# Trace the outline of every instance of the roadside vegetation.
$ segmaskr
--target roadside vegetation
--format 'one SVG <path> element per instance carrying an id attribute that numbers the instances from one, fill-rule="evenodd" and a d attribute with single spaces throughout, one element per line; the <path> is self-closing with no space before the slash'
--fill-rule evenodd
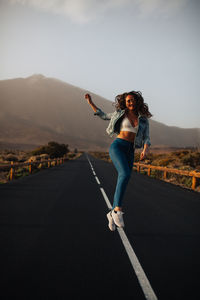
<path id="1" fill-rule="evenodd" d="M 196 150 L 180 150 L 164 153 L 154 153 L 153 151 L 149 153 L 147 159 L 146 159 L 140 163 L 147 164 L 155 166 L 161 166 L 169 168 L 173 168 L 181 170 L 193 171 L 200 172 L 200 152 Z M 167 177 L 165 181 L 191 189 L 192 177 L 177 174 L 173 174 L 167 173 Z M 111 160 L 108 152 L 90 152 L 90 154 L 97 158 L 110 162 Z M 151 170 L 151 176 L 158 179 L 163 180 L 163 172 L 158 170 Z M 140 152 L 136 149 L 135 156 L 135 162 L 139 162 Z M 200 192 L 200 178 L 197 178 L 196 191 Z M 145 169 L 140 172 L 146 174 L 147 172 Z"/>
<path id="2" fill-rule="evenodd" d="M 9 165 L 12 161 L 14 164 L 21 163 L 32 162 L 36 162 L 40 163 L 37 166 L 32 166 L 32 173 L 35 173 L 43 169 L 47 168 L 48 164 L 47 163 L 43 164 L 39 162 L 50 159 L 65 158 L 65 160 L 72 160 L 78 158 L 82 154 L 76 147 L 74 150 L 70 150 L 68 144 L 60 144 L 56 142 L 52 141 L 45 145 L 41 146 L 31 151 L 13 150 L 6 149 L 4 150 L 0 150 L 0 166 Z M 21 166 L 15 170 L 15 179 L 29 175 L 28 166 Z M 0 170 L 0 185 L 9 181 L 10 172 L 8 171 Z M 56 165 L 56 162 L 52 162 L 51 166 Z"/>

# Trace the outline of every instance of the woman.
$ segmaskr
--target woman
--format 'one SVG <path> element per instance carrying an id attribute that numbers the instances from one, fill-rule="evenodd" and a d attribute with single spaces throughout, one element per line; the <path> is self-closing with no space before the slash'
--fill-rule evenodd
<path id="1" fill-rule="evenodd" d="M 123 197 L 132 171 L 134 159 L 134 149 L 143 147 L 143 151 L 141 152 L 140 159 L 141 160 L 145 159 L 150 145 L 151 145 L 149 135 L 149 123 L 148 119 L 152 116 L 148 109 L 148 105 L 145 103 L 141 92 L 132 91 L 130 92 L 121 94 L 116 96 L 115 101 L 116 111 L 112 113 L 105 113 L 94 104 L 90 95 L 86 93 L 85 98 L 95 112 L 94 116 L 97 115 L 104 120 L 110 120 L 109 124 L 106 130 L 109 136 L 117 135 L 116 139 L 114 140 L 109 149 L 109 155 L 118 173 L 118 177 L 114 197 L 113 206 L 111 211 L 107 215 L 109 223 L 108 225 L 111 231 L 115 231 L 116 225 L 119 227 L 124 227 L 122 204 Z"/>

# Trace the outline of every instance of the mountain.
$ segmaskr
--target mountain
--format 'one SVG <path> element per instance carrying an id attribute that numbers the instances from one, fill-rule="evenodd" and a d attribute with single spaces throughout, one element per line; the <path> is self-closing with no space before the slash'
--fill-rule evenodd
<path id="1" fill-rule="evenodd" d="M 54 78 L 48 78 L 40 74 L 36 74 L 26 78 L 19 78 L 0 81 L 0 145 L 5 146 L 5 145 L 14 147 L 33 148 L 53 140 L 62 143 L 69 144 L 70 149 L 77 148 L 83 150 L 108 150 L 110 144 L 115 137 L 110 138 L 105 131 L 109 121 L 104 121 L 94 115 L 93 111 L 84 98 L 84 94 L 88 92 L 92 95 L 94 103 L 106 112 L 111 112 L 115 110 L 112 102 L 104 98 L 93 93 Z M 200 129 L 196 128 L 191 129 L 187 129 L 171 126 L 167 126 L 159 122 L 150 119 L 150 130 L 152 146 L 160 145 L 170 147 L 200 146 Z"/>

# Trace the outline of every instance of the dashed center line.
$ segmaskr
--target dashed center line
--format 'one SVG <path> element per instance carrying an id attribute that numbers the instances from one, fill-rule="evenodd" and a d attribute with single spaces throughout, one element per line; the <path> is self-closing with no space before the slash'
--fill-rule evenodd
<path id="1" fill-rule="evenodd" d="M 155 294 L 147 277 L 135 253 L 125 233 L 123 228 L 118 228 L 117 226 L 117 229 L 128 256 L 132 266 L 138 279 L 140 285 L 144 294 L 145 298 L 148 300 L 158 300 L 157 296 Z M 108 209 L 112 209 L 112 206 L 103 188 L 101 186 L 100 190 L 107 205 Z M 96 174 L 87 154 L 86 155 L 87 159 L 90 165 L 96 180 L 99 185 L 100 185 L 100 182 Z"/>
<path id="2" fill-rule="evenodd" d="M 113 209 L 112 208 L 111 204 L 103 188 L 101 187 L 100 189 L 103 195 L 105 201 L 109 209 Z"/>
<path id="3" fill-rule="evenodd" d="M 100 182 L 97 176 L 95 176 L 95 178 L 98 184 L 100 185 Z"/>

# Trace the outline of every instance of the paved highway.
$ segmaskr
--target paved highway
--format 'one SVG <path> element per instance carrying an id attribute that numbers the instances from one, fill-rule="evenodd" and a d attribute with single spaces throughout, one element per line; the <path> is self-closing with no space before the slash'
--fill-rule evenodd
<path id="1" fill-rule="evenodd" d="M 158 299 L 162 300 L 185 299 L 198 299 L 200 267 L 200 197 L 198 193 L 133 172 L 124 198 L 124 212 L 125 230 L 109 231 L 107 224 L 106 214 L 114 192 L 117 178 L 117 172 L 112 164 L 95 158 L 85 153 L 77 159 L 6 184 L 0 185 L 0 234 L 1 252 L 0 259 L 2 279 L 1 284 L 1 299 L 79 299 L 83 298 L 92 299 Z"/>

